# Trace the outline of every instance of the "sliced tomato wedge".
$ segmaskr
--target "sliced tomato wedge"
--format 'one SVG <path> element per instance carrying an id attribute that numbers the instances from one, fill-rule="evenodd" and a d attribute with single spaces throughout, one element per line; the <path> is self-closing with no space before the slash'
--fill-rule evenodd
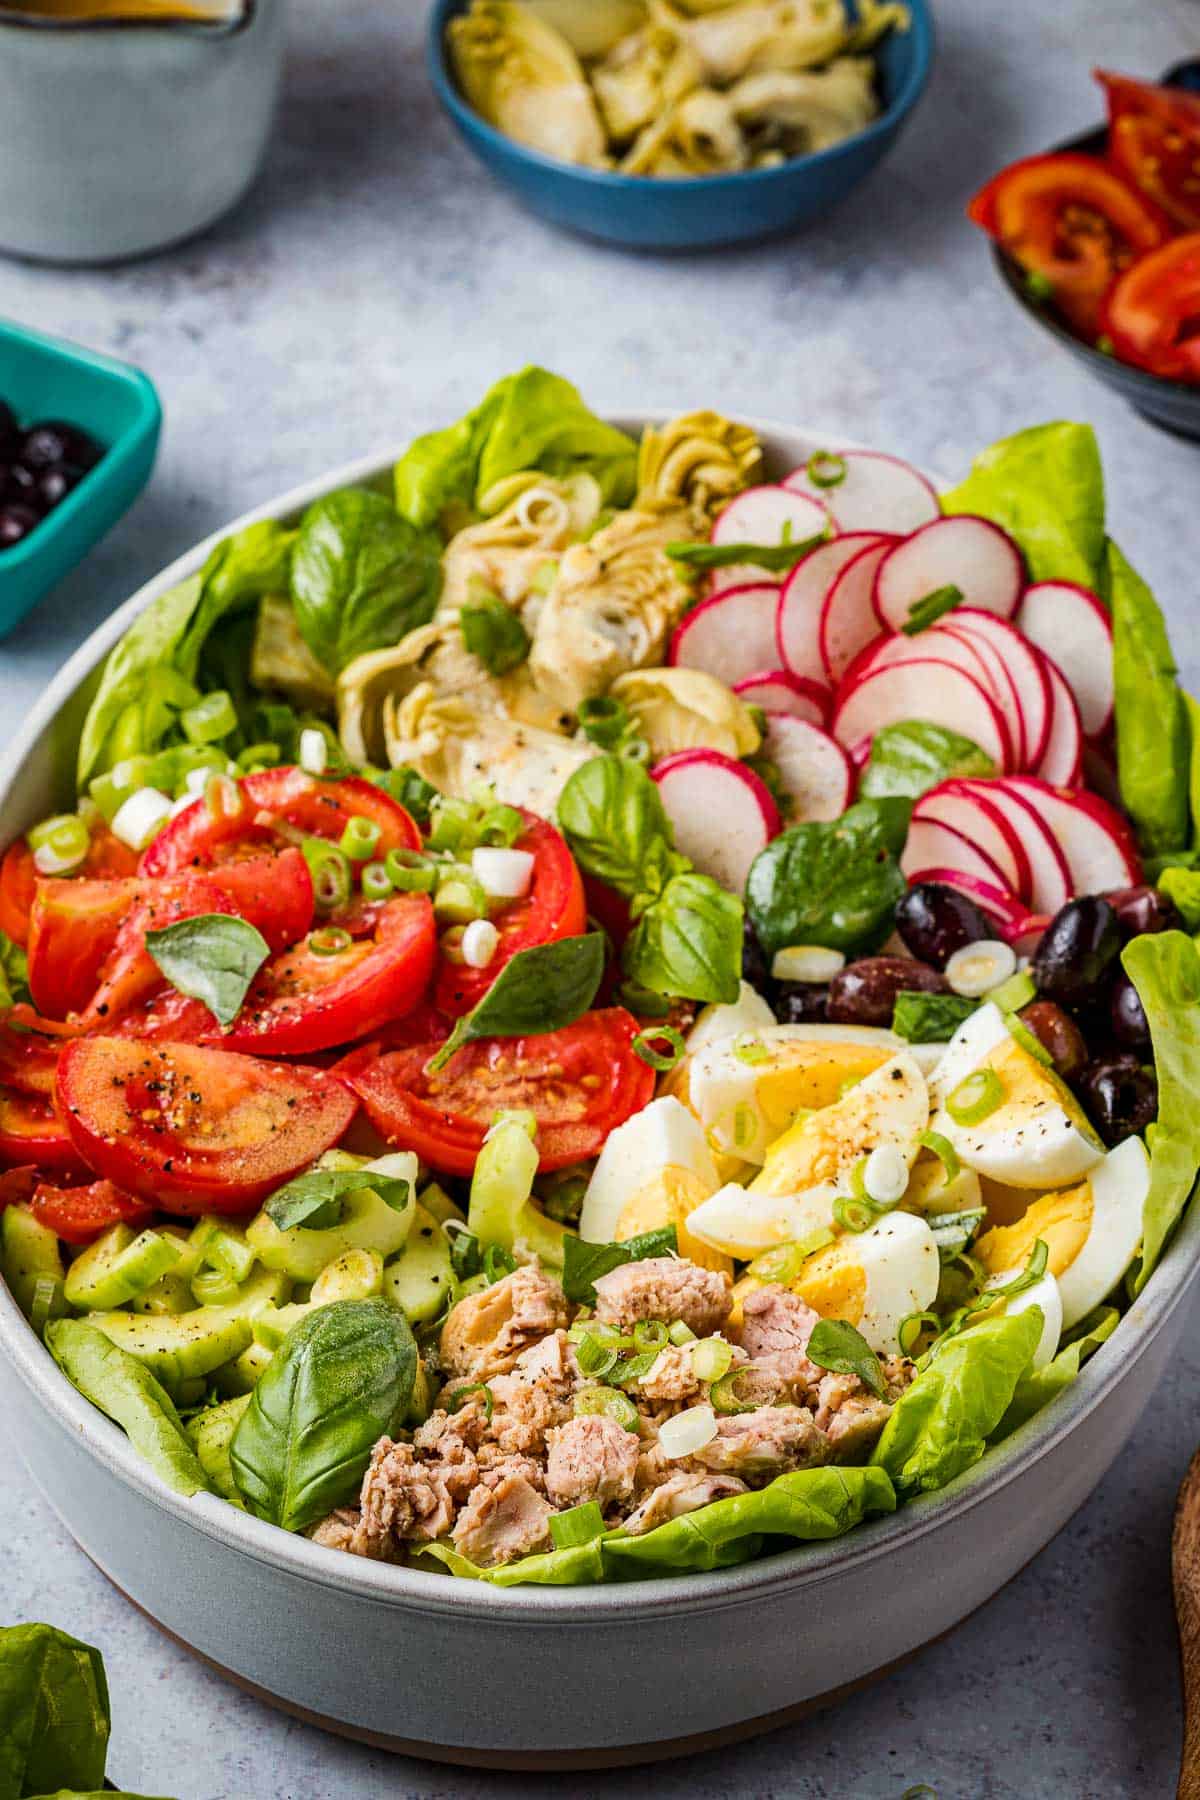
<path id="1" fill-rule="evenodd" d="M 65 1019 L 70 1012 L 82 1012 L 94 995 L 105 962 L 117 940 L 123 922 L 137 904 L 141 889 L 137 879 L 59 878 L 39 881 L 30 919 L 28 943 L 30 989 L 39 1012 L 50 1018 Z"/>
<path id="2" fill-rule="evenodd" d="M 1157 204 L 1183 233 L 1200 229 L 1200 96 L 1181 88 L 1143 83 L 1123 75 L 1097 69 L 1094 74 L 1106 91 L 1110 119 L 1109 158 L 1116 168 L 1133 185 Z"/>
<path id="3" fill-rule="evenodd" d="M 492 915 L 501 937 L 496 952 L 486 968 L 474 969 L 441 956 L 434 996 L 438 1010 L 453 1018 L 471 1011 L 513 955 L 532 946 L 583 933 L 586 926 L 586 901 L 580 872 L 564 838 L 553 825 L 522 809 L 527 828 L 513 847 L 534 854 L 531 886 L 525 897 L 504 905 Z"/>
<path id="4" fill-rule="evenodd" d="M 410 815 L 383 791 L 361 777 L 321 780 L 296 767 L 283 767 L 245 776 L 237 783 L 242 804 L 230 813 L 214 814 L 202 797 L 166 825 L 141 856 L 140 873 L 160 877 L 190 868 L 203 869 L 280 846 L 294 832 L 338 841 L 351 817 L 365 818 L 380 826 L 379 855 L 391 849 L 420 849 L 420 834 Z"/>
<path id="5" fill-rule="evenodd" d="M 352 941 L 335 954 L 319 954 L 309 939 L 268 962 L 252 984 L 237 1022 L 218 1040 L 227 1048 L 267 1055 L 301 1055 L 327 1049 L 370 1034 L 418 1004 L 428 987 L 437 947 L 433 908 L 428 895 L 403 893 L 382 904 L 372 936 Z"/>
<path id="6" fill-rule="evenodd" d="M 1140 260 L 1120 280 L 1106 299 L 1101 321 L 1117 356 L 1163 378 L 1200 383 L 1200 231 L 1176 238 Z"/>
<path id="7" fill-rule="evenodd" d="M 499 1110 L 531 1110 L 538 1121 L 539 1168 L 550 1171 L 598 1154 L 610 1132 L 651 1100 L 655 1074 L 632 1050 L 639 1025 L 622 1007 L 592 1012 L 567 1028 L 535 1037 L 484 1040 L 464 1046 L 441 1072 L 431 1077 L 424 1072 L 437 1047 L 436 1042 L 374 1056 L 370 1050 L 353 1053 L 337 1070 L 361 1099 L 372 1124 L 389 1143 L 413 1151 L 439 1173 L 470 1175 L 487 1131 Z"/>
<path id="8" fill-rule="evenodd" d="M 229 897 L 237 914 L 258 929 L 274 953 L 281 951 L 300 941 L 312 924 L 314 911 L 313 884 L 308 865 L 300 850 L 290 846 L 275 854 L 219 863 L 212 870 L 209 879 Z"/>
<path id="9" fill-rule="evenodd" d="M 358 1104 L 349 1089 L 323 1072 L 190 1045 L 98 1036 L 75 1039 L 62 1054 L 56 1088 L 57 1103 L 78 1154 L 101 1176 L 166 1211 L 186 1215 L 209 1212 L 243 1214 L 336 1143 L 348 1127 Z"/>
<path id="10" fill-rule="evenodd" d="M 68 1243 L 78 1246 L 88 1245 L 113 1225 L 124 1223 L 139 1230 L 153 1219 L 155 1208 L 126 1193 L 106 1179 L 82 1186 L 66 1188 L 39 1183 L 32 1198 L 31 1209 L 35 1217 Z"/>
<path id="11" fill-rule="evenodd" d="M 38 1170 L 32 1164 L 4 1170 L 0 1175 L 0 1213 L 10 1204 L 26 1204 L 31 1200 L 39 1182 Z"/>
<path id="12" fill-rule="evenodd" d="M 1055 304 L 1077 331 L 1093 337 L 1097 331 L 1101 301 L 1114 282 L 1141 255 L 1166 241 L 1171 223 L 1153 202 L 1097 157 L 1068 152 L 1025 158 L 1001 172 L 977 194 L 968 207 L 969 216 L 995 239 L 1019 264 L 1049 282 Z"/>
<path id="13" fill-rule="evenodd" d="M 11 845 L 0 863 L 0 929 L 23 946 L 27 945 L 31 911 L 39 879 L 31 850 L 23 837 Z M 138 856 L 103 825 L 92 833 L 87 856 L 79 873 L 80 877 L 117 878 L 135 874 Z"/>
<path id="14" fill-rule="evenodd" d="M 9 1090 L 0 1090 L 0 1165 L 18 1166 L 34 1163 L 45 1173 L 68 1173 L 86 1176 L 91 1172 L 86 1161 L 77 1150 L 51 1103 L 37 1096 L 19 1094 Z"/>
<path id="15" fill-rule="evenodd" d="M 48 1100 L 52 1097 L 57 1063 L 62 1046 L 61 1041 L 34 1031 L 15 1029 L 9 1022 L 0 1023 L 0 1084 L 23 1094 L 36 1096 Z"/>

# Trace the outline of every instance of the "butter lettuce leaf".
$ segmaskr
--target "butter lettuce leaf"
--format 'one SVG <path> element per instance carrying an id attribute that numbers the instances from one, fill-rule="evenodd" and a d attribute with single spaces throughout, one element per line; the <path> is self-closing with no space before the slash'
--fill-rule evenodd
<path id="1" fill-rule="evenodd" d="M 1191 730 L 1186 699 L 1176 680 L 1176 668 L 1163 616 L 1150 590 L 1115 544 L 1109 543 L 1106 562 L 1112 615 L 1118 778 L 1122 803 L 1133 821 L 1145 854 L 1158 857 L 1185 849 L 1191 838 Z"/>
<path id="2" fill-rule="evenodd" d="M 1120 1320 L 1120 1314 L 1114 1306 L 1101 1306 L 1080 1323 L 1070 1342 L 1044 1367 L 1030 1371 L 1021 1378 L 1008 1408 L 991 1438 L 992 1443 L 1000 1442 L 1037 1413 L 1076 1378 L 1083 1364 L 1112 1334 Z"/>
<path id="3" fill-rule="evenodd" d="M 1173 931 L 1138 936 L 1125 947 L 1121 960 L 1141 999 L 1151 1034 L 1158 1085 L 1158 1120 L 1150 1140 L 1150 1186 L 1144 1209 L 1141 1259 L 1134 1283 L 1134 1293 L 1141 1292 L 1187 1204 L 1200 1172 L 1200 1110 L 1195 1102 L 1200 1089 L 1200 949 L 1186 933 Z"/>
<path id="4" fill-rule="evenodd" d="M 1099 448 L 1093 428 L 1077 422 L 1059 421 L 1029 428 L 1003 439 L 978 455 L 966 479 L 941 497 L 944 512 L 981 514 L 1005 528 L 1022 548 L 1032 581 L 1050 580 L 1073 581 L 1103 593 L 1105 538 L 1105 488 Z"/>

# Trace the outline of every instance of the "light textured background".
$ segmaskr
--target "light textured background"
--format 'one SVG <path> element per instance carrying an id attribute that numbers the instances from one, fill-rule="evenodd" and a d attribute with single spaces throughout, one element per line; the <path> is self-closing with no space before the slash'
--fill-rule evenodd
<path id="1" fill-rule="evenodd" d="M 1150 74 L 1200 47 L 1197 0 L 939 1 L 939 67 L 920 116 L 886 167 L 829 223 L 794 241 L 709 258 L 633 259 L 552 233 L 516 210 L 452 141 L 425 83 L 421 47 L 425 8 L 407 0 L 297 0 L 283 112 L 266 175 L 241 213 L 204 240 L 158 260 L 110 272 L 68 274 L 0 263 L 0 311 L 142 362 L 159 385 L 168 414 L 163 454 L 151 491 L 107 543 L 0 648 L 0 708 L 16 718 L 72 647 L 140 582 L 199 537 L 297 480 L 462 412 L 495 376 L 533 358 L 571 375 L 599 408 L 707 405 L 831 425 L 954 474 L 974 449 L 1021 425 L 1063 414 L 1095 421 L 1110 475 L 1112 527 L 1164 599 L 1181 659 L 1200 675 L 1196 601 L 1198 449 L 1157 433 L 1092 385 L 1030 327 L 993 279 L 982 243 L 961 216 L 964 199 L 996 166 L 1094 121 L 1101 108 L 1086 71 L 1093 62 Z M 648 1771 L 538 1783 L 391 1761 L 278 1718 L 199 1669 L 117 1599 L 69 1541 L 19 1468 L 0 1460 L 0 1618 L 53 1620 L 103 1646 L 115 1694 L 114 1776 L 136 1790 L 188 1800 L 527 1794 L 842 1797 L 889 1800 L 925 1780 L 946 1800 L 1117 1800 L 1172 1791 L 1179 1722 L 1167 1544 L 1174 1491 L 1197 1439 L 1200 1351 L 1192 1345 L 1173 1369 L 1133 1443 L 1088 1506 L 1022 1576 L 954 1636 L 836 1713 L 737 1750 Z M 397 1681 L 419 1677 L 419 1645 L 397 1656 Z"/>

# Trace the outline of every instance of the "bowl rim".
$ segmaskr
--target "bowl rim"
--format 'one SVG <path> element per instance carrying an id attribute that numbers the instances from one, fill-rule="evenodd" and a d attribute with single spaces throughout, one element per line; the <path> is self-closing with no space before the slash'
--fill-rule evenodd
<path id="1" fill-rule="evenodd" d="M 582 1587 L 499 1586 L 354 1558 L 253 1517 L 211 1494 L 181 1495 L 161 1482 L 119 1429 L 70 1384 L 0 1281 L 0 1351 L 54 1424 L 80 1443 L 112 1476 L 180 1525 L 298 1580 L 377 1604 L 453 1616 L 593 1626 L 667 1612 L 685 1614 L 748 1604 L 771 1589 L 828 1584 L 851 1561 L 873 1561 L 932 1533 L 1036 1468 L 1107 1398 L 1185 1300 L 1200 1277 L 1200 1205 L 1189 1208 L 1149 1284 L 1067 1390 L 943 1490 L 908 1500 L 893 1514 L 873 1519 L 828 1542 L 806 1542 L 728 1569 Z M 358 458 L 262 503 L 204 539 L 141 587 L 77 648 L 27 713 L 0 759 L 0 809 L 4 806 L 34 747 L 137 616 L 163 593 L 200 569 L 213 547 L 231 533 L 263 520 L 293 517 L 326 493 L 387 474 L 407 442 Z M 767 446 L 830 443 L 861 449 L 836 428 L 745 418 Z M 680 409 L 643 407 L 606 413 L 621 428 L 637 430 L 676 415 Z"/>
<path id="2" fill-rule="evenodd" d="M 936 36 L 929 0 L 905 0 L 912 18 L 908 29 L 914 45 L 912 64 L 892 102 L 863 128 L 835 145 L 787 160 L 774 167 L 668 180 L 587 168 L 545 154 L 503 134 L 487 122 L 461 95 L 447 59 L 445 38 L 448 19 L 464 10 L 464 0 L 436 0 L 427 25 L 426 56 L 428 71 L 439 100 L 463 132 L 477 136 L 491 152 L 509 156 L 547 174 L 571 180 L 599 192 L 660 195 L 665 191 L 702 196 L 723 191 L 744 192 L 751 186 L 765 186 L 829 167 L 860 148 L 886 137 L 909 116 L 921 98 L 932 70 Z"/>

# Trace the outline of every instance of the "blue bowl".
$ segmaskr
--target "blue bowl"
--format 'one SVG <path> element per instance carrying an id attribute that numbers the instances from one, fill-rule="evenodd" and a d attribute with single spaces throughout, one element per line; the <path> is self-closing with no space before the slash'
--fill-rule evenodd
<path id="1" fill-rule="evenodd" d="M 161 425 L 161 408 L 155 389 L 146 376 L 133 367 L 84 348 L 46 337 L 0 318 L 0 395 L 24 425 L 39 419 L 61 419 L 85 430 L 103 447 L 103 455 L 72 492 L 17 545 L 0 551 L 0 637 L 6 636 L 48 590 L 82 560 L 130 506 L 148 480 L 154 462 Z"/>
<path id="2" fill-rule="evenodd" d="M 469 106 L 459 90 L 447 57 L 446 34 L 449 18 L 468 9 L 469 0 L 436 0 L 429 25 L 428 61 L 435 90 L 465 142 L 491 171 L 514 190 L 521 202 L 553 223 L 602 240 L 637 249 L 678 250 L 719 247 L 759 239 L 807 225 L 832 210 L 882 160 L 918 103 L 929 75 L 934 50 L 934 32 L 928 0 L 907 0 L 912 20 L 908 32 L 890 32 L 875 52 L 883 111 L 866 129 L 840 144 L 769 169 L 679 180 L 636 177 L 576 167 L 531 150 L 495 131 Z"/>

